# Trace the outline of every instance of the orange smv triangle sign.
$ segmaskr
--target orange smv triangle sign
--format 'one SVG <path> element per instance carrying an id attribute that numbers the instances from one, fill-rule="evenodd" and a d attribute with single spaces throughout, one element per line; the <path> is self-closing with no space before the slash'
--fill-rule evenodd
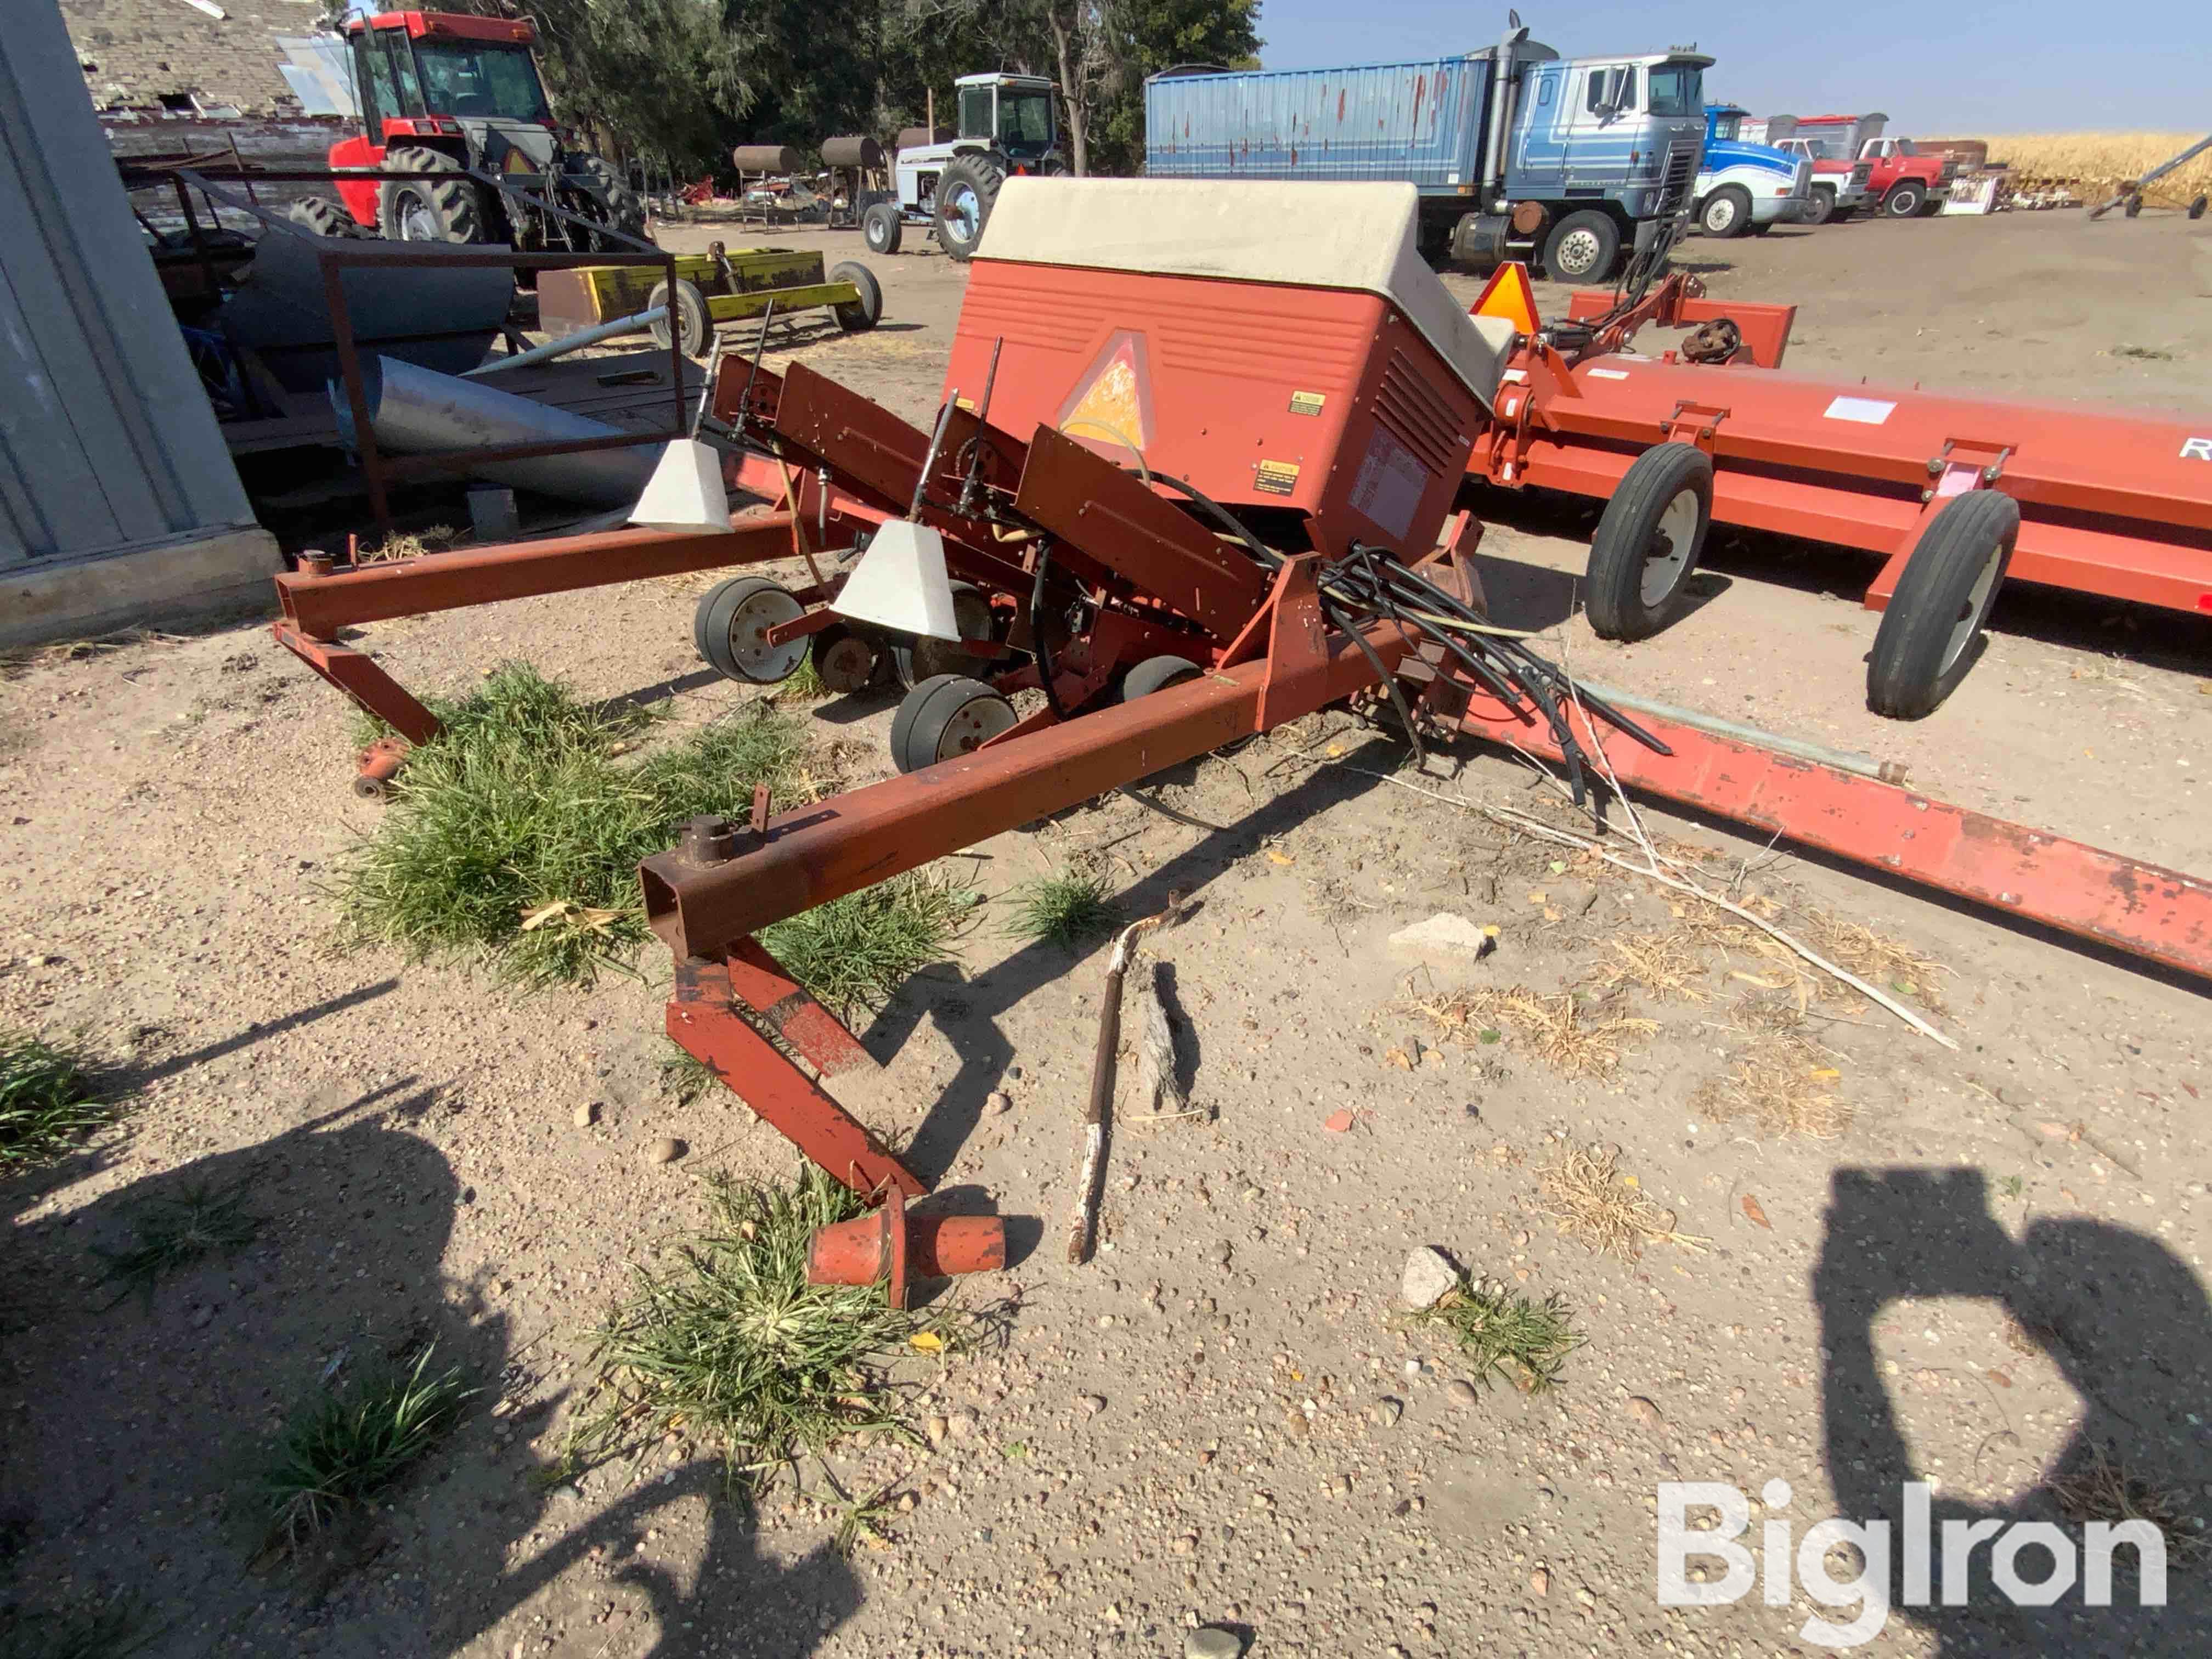
<path id="1" fill-rule="evenodd" d="M 1513 260 L 1498 266 L 1470 311 L 1470 315 L 1494 317 L 1506 320 L 1523 335 L 1533 335 L 1540 328 L 1533 290 L 1525 264 Z"/>

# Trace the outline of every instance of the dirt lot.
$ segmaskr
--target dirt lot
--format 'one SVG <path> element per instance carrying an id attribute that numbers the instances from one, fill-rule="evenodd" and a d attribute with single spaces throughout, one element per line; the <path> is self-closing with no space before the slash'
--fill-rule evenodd
<path id="1" fill-rule="evenodd" d="M 1256 1656 L 1810 1652 L 1817 1604 L 1797 1581 L 1712 1607 L 1659 1604 L 1653 1516 L 1665 1480 L 1767 1490 L 1753 1525 L 1897 1514 L 1900 1482 L 1928 1480 L 1938 1518 L 2064 1519 L 2056 1492 L 2103 1460 L 2166 1493 L 2183 1517 L 2212 1514 L 2202 993 L 1729 834 L 1650 813 L 1745 900 L 1811 938 L 1898 941 L 1875 975 L 1958 1044 L 1948 1050 L 1638 880 L 1389 782 L 1389 740 L 1334 714 L 983 846 L 959 863 L 987 896 L 1075 862 L 1108 872 L 1133 916 L 1182 887 L 1202 907 L 1154 948 L 1170 965 L 1199 1119 L 1129 1126 L 1117 1137 L 1097 1264 L 1062 1263 L 1104 954 L 1017 942 L 993 903 L 950 963 L 915 977 L 864 1031 L 886 1070 L 847 1097 L 941 1187 L 1024 1218 L 1025 1260 L 957 1294 L 999 1312 L 975 1347 L 919 1376 L 945 1433 L 934 1452 L 857 1449 L 836 1465 L 847 1487 L 911 1493 L 886 1548 L 840 1556 L 819 1514 L 776 1500 L 750 1516 L 686 1449 L 547 1484 L 589 1325 L 657 1247 L 698 1228 L 706 1171 L 785 1179 L 790 1149 L 721 1092 L 680 1107 L 659 1077 L 665 957 L 583 991 L 522 997 L 480 975 L 331 948 L 333 868 L 380 811 L 349 793 L 349 711 L 256 627 L 34 660 L 0 687 L 4 1023 L 88 1036 L 136 1085 L 123 1127 L 55 1168 L 0 1185 L 9 1223 L 0 1315 L 0 1600 L 41 1608 L 130 1591 L 152 1612 L 156 1655 L 1176 1655 L 1195 1624 L 1236 1630 Z M 1723 536 L 1693 614 L 1652 642 L 1619 648 L 1558 617 L 1592 518 L 1575 503 L 1488 500 L 1491 597 L 1595 678 L 1906 764 L 1925 791 L 2187 870 L 2212 871 L 2212 640 L 2205 625 L 2054 595 L 2008 595 L 1987 659 L 1936 717 L 1903 727 L 1863 708 L 1865 559 Z M 2168 216 L 2098 224 L 2063 214 L 1845 226 L 1689 248 L 1716 291 L 1799 303 L 1792 367 L 1848 378 L 2212 409 L 2212 233 Z M 487 1391 L 455 1437 L 316 1561 L 257 1571 L 242 1500 L 271 1428 L 331 1365 L 428 1336 L 471 1364 Z M 459 692 L 498 660 L 523 658 L 595 697 L 647 692 L 696 726 L 757 695 L 705 673 L 690 648 L 691 579 L 377 625 L 365 642 L 414 690 Z M 1562 1296 L 1583 1337 L 1556 1394 L 1456 1399 L 1467 1375 L 1442 1337 L 1392 1317 L 1402 1261 L 1425 1243 L 1522 1293 Z M 1900 1609 L 1876 1652 L 2197 1655 L 2212 1644 L 2205 1567 L 2175 1557 L 2166 1609 L 2083 1607 Z M 811 330 L 787 347 L 913 418 L 933 405 L 964 273 L 932 253 L 878 261 L 887 320 L 863 337 Z M 94 1257 L 145 1200 L 249 1177 L 257 1243 L 109 1308 Z M 1563 1158 L 1610 1147 L 1668 1231 L 1626 1260 L 1559 1231 Z M 1455 992 L 1583 989 L 1580 1075 L 1509 1008 L 1440 1024 Z M 1480 965 L 1424 965 L 1388 939 L 1440 910 L 1499 928 Z M 879 773 L 890 704 L 877 698 L 813 710 L 848 776 Z M 1462 757 L 1418 782 L 1468 802 L 1540 810 L 1543 793 L 1512 765 Z M 1763 1120 L 1728 1085 L 1771 1063 L 1786 1083 Z M 1618 1063 L 1603 1067 L 1589 1027 L 1618 1017 Z"/>

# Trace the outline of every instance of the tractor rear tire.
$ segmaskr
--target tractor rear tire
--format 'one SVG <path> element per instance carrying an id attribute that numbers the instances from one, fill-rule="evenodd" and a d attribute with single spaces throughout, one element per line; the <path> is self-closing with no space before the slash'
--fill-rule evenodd
<path id="1" fill-rule="evenodd" d="M 1738 185 L 1724 185 L 1712 193 L 1698 209 L 1698 223 L 1705 234 L 1718 239 L 1729 239 L 1741 236 L 1753 228 L 1751 221 L 1752 203 L 1748 191 Z"/>
<path id="2" fill-rule="evenodd" d="M 1881 204 L 1884 216 L 1893 219 L 1903 220 L 1918 216 L 1928 200 L 1928 192 L 1924 185 L 1915 180 L 1905 180 L 1893 186 L 1884 198 Z"/>
<path id="3" fill-rule="evenodd" d="M 334 238 L 355 236 L 358 228 L 348 214 L 337 204 L 325 198 L 308 198 L 293 203 L 287 212 L 288 221 L 319 236 Z"/>
<path id="4" fill-rule="evenodd" d="M 939 173 L 934 197 L 937 234 L 941 247 L 955 260 L 965 264 L 979 249 L 991 211 L 1007 174 L 996 161 L 986 154 L 969 153 L 954 156 Z"/>
<path id="5" fill-rule="evenodd" d="M 1598 636 L 1623 642 L 1650 638 L 1666 625 L 1695 568 L 1711 520 L 1713 463 L 1703 452 L 1688 444 L 1671 441 L 1655 446 L 1636 459 L 1613 493 L 1593 538 L 1586 578 L 1585 611 Z"/>
<path id="6" fill-rule="evenodd" d="M 866 331 L 874 326 L 882 315 L 882 296 L 880 288 L 872 272 L 865 266 L 855 262 L 841 262 L 827 273 L 830 282 L 849 282 L 858 292 L 857 301 L 833 307 L 833 313 L 841 329 L 848 333 Z"/>
<path id="7" fill-rule="evenodd" d="M 641 201 L 612 166 L 603 158 L 589 152 L 571 152 L 562 157 L 562 171 L 569 186 L 599 204 L 599 212 L 585 216 L 596 217 L 610 229 L 637 240 L 646 240 L 646 213 Z M 630 251 L 609 242 L 606 251 Z"/>
<path id="8" fill-rule="evenodd" d="M 383 169 L 400 173 L 451 173 L 453 179 L 401 179 L 385 182 L 379 190 L 379 229 L 386 240 L 470 244 L 488 240 L 476 185 L 462 174 L 459 165 L 445 153 L 417 146 L 400 146 L 386 149 Z"/>
<path id="9" fill-rule="evenodd" d="M 927 679 L 908 693 L 894 715 L 890 747 L 896 769 L 903 775 L 969 753 L 1014 725 L 1018 717 L 1011 702 L 981 682 L 949 672 Z"/>
<path id="10" fill-rule="evenodd" d="M 1553 228 L 1544 246 L 1543 263 L 1547 275 L 1553 281 L 1570 283 L 1603 283 L 1610 276 L 1618 261 L 1621 242 L 1620 227 L 1607 213 L 1585 209 L 1564 216 Z"/>
<path id="11" fill-rule="evenodd" d="M 2002 586 L 2017 539 L 2021 511 L 2014 499 L 1991 489 L 1974 489 L 1953 499 L 1931 520 L 1916 544 L 1881 619 L 1869 659 L 1867 702 L 1872 712 L 1894 719 L 1917 720 L 1931 713 L 1947 699 L 1977 660 L 1987 617 Z"/>
<path id="12" fill-rule="evenodd" d="M 691 281 L 678 278 L 674 312 L 680 349 L 685 357 L 700 358 L 708 354 L 714 338 L 714 326 L 703 294 Z M 656 345 L 665 350 L 670 344 L 670 319 L 665 316 L 649 325 L 650 334 Z M 653 286 L 646 309 L 656 309 L 668 304 L 668 287 L 665 280 Z"/>
<path id="13" fill-rule="evenodd" d="M 866 209 L 862 218 L 862 229 L 865 244 L 872 253 L 887 256 L 897 253 L 902 239 L 903 218 L 899 206 L 894 202 L 878 201 Z"/>

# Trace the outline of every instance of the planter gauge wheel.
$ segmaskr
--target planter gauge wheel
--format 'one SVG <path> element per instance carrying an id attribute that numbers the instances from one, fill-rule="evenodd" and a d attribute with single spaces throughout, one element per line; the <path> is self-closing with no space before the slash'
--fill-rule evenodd
<path id="1" fill-rule="evenodd" d="M 779 683 L 794 673 L 809 652 L 810 641 L 804 635 L 772 647 L 765 638 L 769 629 L 798 618 L 804 610 L 796 598 L 775 582 L 757 575 L 729 579 L 717 585 L 701 599 L 695 614 L 695 641 L 702 655 L 721 675 L 733 680 L 764 684 Z"/>
<path id="2" fill-rule="evenodd" d="M 890 738 L 891 756 L 897 770 L 905 774 L 974 751 L 992 738 L 1011 728 L 1018 718 L 1011 702 L 982 682 L 949 672 L 923 681 L 909 692 L 895 714 Z"/>

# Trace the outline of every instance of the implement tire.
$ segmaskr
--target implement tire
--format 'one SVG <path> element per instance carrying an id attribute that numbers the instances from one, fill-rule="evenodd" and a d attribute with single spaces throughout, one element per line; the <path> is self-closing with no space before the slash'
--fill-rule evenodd
<path id="1" fill-rule="evenodd" d="M 2012 498 L 1990 489 L 1976 489 L 1954 498 L 1934 517 L 1918 538 L 1879 626 L 1869 661 L 1867 702 L 1871 711 L 1893 719 L 1917 720 L 1933 712 L 1956 689 L 1977 659 L 1988 615 L 2004 579 L 2017 540 L 2021 509 Z"/>
<path id="2" fill-rule="evenodd" d="M 1601 638 L 1632 642 L 1650 637 L 1666 626 L 1694 569 L 1711 523 L 1714 470 L 1710 458 L 1692 445 L 1668 441 L 1649 449 L 1632 464 L 1607 504 L 1592 541 L 1586 580 L 1585 610 L 1592 629 Z"/>

